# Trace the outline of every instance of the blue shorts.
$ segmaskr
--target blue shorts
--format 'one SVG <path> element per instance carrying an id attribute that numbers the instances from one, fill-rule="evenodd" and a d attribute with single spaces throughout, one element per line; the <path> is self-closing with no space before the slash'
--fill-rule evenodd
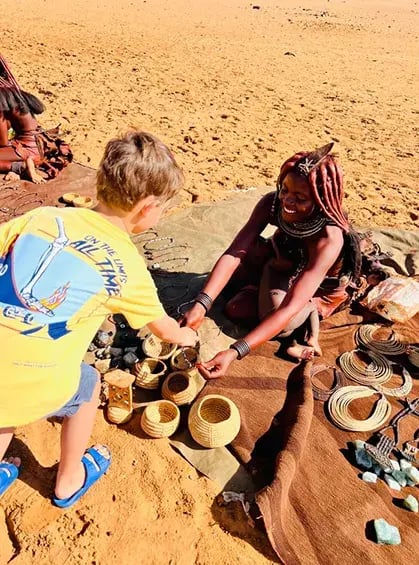
<path id="1" fill-rule="evenodd" d="M 85 363 L 81 363 L 81 372 L 79 384 L 79 388 L 73 396 L 65 405 L 55 412 L 49 415 L 48 417 L 54 416 L 55 417 L 70 417 L 74 415 L 82 404 L 91 401 L 95 387 L 98 381 L 98 373 L 96 369 Z"/>

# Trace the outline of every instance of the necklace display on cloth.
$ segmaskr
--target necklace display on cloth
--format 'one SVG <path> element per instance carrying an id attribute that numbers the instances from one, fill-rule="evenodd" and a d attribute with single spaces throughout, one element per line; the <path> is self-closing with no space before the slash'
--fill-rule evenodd
<path id="1" fill-rule="evenodd" d="M 349 412 L 349 405 L 353 400 L 372 396 L 379 393 L 366 386 L 344 386 L 336 390 L 330 397 L 328 403 L 328 408 L 329 414 L 334 424 L 340 428 L 349 431 L 373 431 L 382 426 L 387 420 L 391 413 L 391 405 L 384 395 L 381 395 L 373 412 L 366 420 L 358 420 L 351 416 Z"/>
<path id="2" fill-rule="evenodd" d="M 374 333 L 379 330 L 382 326 L 375 324 L 363 324 L 358 329 L 356 333 L 355 338 L 357 345 L 370 349 L 377 353 L 388 356 L 393 356 L 405 353 L 406 347 L 397 337 L 394 331 L 391 331 L 390 335 L 386 338 L 381 340 L 374 339 Z"/>
<path id="3" fill-rule="evenodd" d="M 384 387 L 382 384 L 376 383 L 372 385 L 374 389 L 388 396 L 391 396 L 399 398 L 403 398 L 407 396 L 411 392 L 413 385 L 412 377 L 408 371 L 404 367 L 400 365 L 402 368 L 402 373 L 403 383 L 400 387 L 394 388 Z"/>
<path id="4" fill-rule="evenodd" d="M 393 375 L 391 364 L 383 355 L 370 351 L 366 351 L 358 349 L 341 354 L 338 360 L 339 366 L 348 378 L 362 385 L 369 386 L 374 386 L 382 384 L 390 380 Z M 369 357 L 372 361 L 366 366 L 357 356 L 357 354 L 363 354 Z"/>
<path id="5" fill-rule="evenodd" d="M 310 372 L 310 376 L 313 393 L 313 395 L 316 400 L 327 401 L 330 397 L 336 390 L 342 386 L 343 378 L 341 372 L 335 367 L 329 365 L 323 364 L 317 364 L 312 366 Z M 313 377 L 327 370 L 334 370 L 334 380 L 332 388 L 328 390 L 321 388 L 314 384 Z"/>
<path id="6" fill-rule="evenodd" d="M 313 219 L 302 222 L 287 223 L 282 219 L 281 212 L 279 209 L 277 217 L 278 225 L 287 235 L 298 238 L 304 238 L 309 237 L 319 232 L 323 229 L 327 222 L 326 217 L 319 213 Z"/>

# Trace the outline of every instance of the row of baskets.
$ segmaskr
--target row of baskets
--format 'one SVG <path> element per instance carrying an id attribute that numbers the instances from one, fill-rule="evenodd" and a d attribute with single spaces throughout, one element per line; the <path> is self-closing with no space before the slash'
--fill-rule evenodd
<path id="1" fill-rule="evenodd" d="M 222 447 L 232 442 L 240 430 L 240 415 L 237 406 L 229 399 L 220 395 L 207 395 L 194 403 L 191 407 L 188 417 L 188 428 L 194 440 L 203 447 L 210 448 Z M 180 412 L 178 406 L 169 400 L 159 400 L 149 404 L 144 410 L 141 419 L 141 426 L 145 433 L 154 438 L 170 437 L 177 430 L 180 420 Z"/>

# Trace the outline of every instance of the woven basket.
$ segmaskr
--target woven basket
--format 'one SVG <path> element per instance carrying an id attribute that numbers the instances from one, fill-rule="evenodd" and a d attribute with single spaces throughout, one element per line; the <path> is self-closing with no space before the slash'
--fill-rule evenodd
<path id="1" fill-rule="evenodd" d="M 148 358 L 161 359 L 169 359 L 176 349 L 178 345 L 165 342 L 161 340 L 156 336 L 151 334 L 145 338 L 142 344 L 142 348 L 144 353 Z"/>
<path id="2" fill-rule="evenodd" d="M 408 358 L 410 362 L 411 363 L 415 366 L 419 368 L 419 346 L 414 345 L 410 345 L 408 348 Z"/>
<path id="3" fill-rule="evenodd" d="M 145 358 L 143 361 L 136 363 L 132 371 L 135 375 L 135 385 L 145 389 L 158 389 L 160 382 L 160 378 L 164 375 L 167 370 L 167 366 L 161 359 Z"/>
<path id="4" fill-rule="evenodd" d="M 237 406 L 229 399 L 220 395 L 208 395 L 193 404 L 189 413 L 188 422 L 189 429 L 192 436 L 195 441 L 204 447 L 212 448 L 224 446 L 228 444 L 235 438 L 239 431 L 240 427 L 240 415 Z"/>
<path id="5" fill-rule="evenodd" d="M 197 387 L 196 382 L 188 372 L 184 371 L 176 371 L 169 374 L 163 383 L 162 390 L 162 397 L 167 400 L 169 400 L 179 406 L 191 403 L 197 395 Z"/>
<path id="6" fill-rule="evenodd" d="M 175 371 L 180 370 L 187 370 L 195 366 L 198 359 L 198 352 L 197 348 L 193 347 L 183 347 L 176 350 L 173 354 L 170 361 L 171 366 Z"/>
<path id="7" fill-rule="evenodd" d="M 180 416 L 180 412 L 177 406 L 172 402 L 165 400 L 159 400 L 148 405 L 143 412 L 141 419 L 141 427 L 145 433 L 154 438 L 168 437 L 175 432 L 179 424 Z"/>

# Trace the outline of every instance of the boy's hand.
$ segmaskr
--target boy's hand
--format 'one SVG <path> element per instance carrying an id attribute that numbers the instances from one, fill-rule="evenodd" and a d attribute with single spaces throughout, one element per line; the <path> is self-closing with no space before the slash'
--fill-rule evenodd
<path id="1" fill-rule="evenodd" d="M 186 326 L 195 330 L 198 330 L 204 319 L 206 314 L 205 308 L 199 303 L 195 303 L 190 310 L 185 313 L 179 322 L 181 326 Z"/>
<path id="2" fill-rule="evenodd" d="M 180 333 L 179 338 L 176 343 L 181 346 L 188 347 L 188 346 L 193 347 L 195 346 L 199 338 L 197 333 L 194 329 L 187 327 L 178 328 Z"/>
<path id="3" fill-rule="evenodd" d="M 213 379 L 221 377 L 225 375 L 230 365 L 233 360 L 237 359 L 237 352 L 233 349 L 229 349 L 220 352 L 213 357 L 210 361 L 198 363 L 197 362 L 196 366 L 201 374 L 205 379 Z"/>

